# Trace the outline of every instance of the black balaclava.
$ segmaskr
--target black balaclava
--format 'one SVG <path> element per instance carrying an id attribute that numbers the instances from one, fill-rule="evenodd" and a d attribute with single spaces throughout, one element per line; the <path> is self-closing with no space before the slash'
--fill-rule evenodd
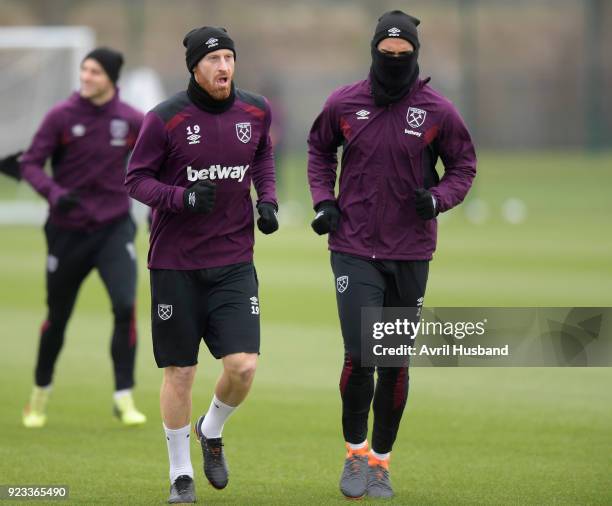
<path id="1" fill-rule="evenodd" d="M 190 31 L 184 38 L 183 43 L 186 49 L 185 59 L 187 67 L 191 75 L 187 91 L 188 96 L 195 105 L 201 109 L 214 114 L 225 112 L 231 108 L 235 99 L 235 87 L 232 79 L 231 88 L 229 97 L 223 100 L 216 100 L 199 85 L 195 79 L 193 72 L 193 68 L 198 64 L 201 59 L 209 53 L 221 49 L 230 49 L 234 54 L 235 59 L 236 53 L 234 46 L 234 42 L 230 37 L 225 28 L 204 26 Z"/>
<path id="2" fill-rule="evenodd" d="M 113 84 L 116 85 L 124 60 L 121 53 L 112 49 L 105 47 L 100 47 L 93 50 L 84 57 L 83 60 L 92 59 L 98 62 L 104 70 Z"/>
<path id="3" fill-rule="evenodd" d="M 398 9 L 384 14 L 379 18 L 371 44 L 372 61 L 370 75 L 374 100 L 377 106 L 385 106 L 401 100 L 409 91 L 419 75 L 418 58 L 420 44 L 418 39 L 417 26 L 421 23 L 418 19 L 406 14 Z M 410 54 L 399 56 L 391 56 L 380 52 L 376 46 L 384 39 L 393 37 L 407 40 L 413 45 L 414 51 Z"/>

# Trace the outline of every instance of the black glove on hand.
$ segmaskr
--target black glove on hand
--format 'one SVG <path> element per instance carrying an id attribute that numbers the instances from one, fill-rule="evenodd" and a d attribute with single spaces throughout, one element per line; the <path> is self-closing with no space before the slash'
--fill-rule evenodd
<path id="1" fill-rule="evenodd" d="M 77 193 L 73 191 L 70 191 L 65 194 L 59 197 L 55 205 L 58 212 L 62 213 L 66 213 L 76 207 L 80 201 L 80 199 Z"/>
<path id="2" fill-rule="evenodd" d="M 209 181 L 198 181 L 184 191 L 183 198 L 184 208 L 192 212 L 205 214 L 210 213 L 214 206 L 216 195 L 216 185 Z"/>
<path id="3" fill-rule="evenodd" d="M 278 230 L 279 226 L 277 218 L 277 209 L 275 205 L 271 203 L 264 202 L 257 205 L 257 209 L 260 217 L 257 221 L 257 225 L 260 231 L 265 234 L 270 234 Z"/>
<path id="4" fill-rule="evenodd" d="M 435 203 L 434 198 L 430 191 L 422 188 L 414 190 L 416 211 L 420 218 L 424 220 L 428 220 L 433 219 L 436 215 L 436 207 Z"/>
<path id="5" fill-rule="evenodd" d="M 0 159 L 0 171 L 8 176 L 17 180 L 17 181 L 21 180 L 21 174 L 20 170 L 19 157 L 23 154 L 22 150 L 13 154 L 9 155 L 4 158 Z"/>
<path id="6" fill-rule="evenodd" d="M 339 221 L 341 216 L 340 212 L 335 202 L 330 200 L 320 202 L 315 209 L 317 213 L 311 224 L 312 228 L 318 235 L 322 235 L 328 233 L 337 231 Z"/>

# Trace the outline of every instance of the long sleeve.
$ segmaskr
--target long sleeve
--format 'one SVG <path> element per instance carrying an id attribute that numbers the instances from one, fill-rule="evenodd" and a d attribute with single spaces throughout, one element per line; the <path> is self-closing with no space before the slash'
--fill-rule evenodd
<path id="1" fill-rule="evenodd" d="M 155 209 L 177 213 L 183 211 L 183 198 L 184 188 L 162 183 L 159 178 L 167 153 L 167 137 L 165 126 L 160 118 L 156 113 L 151 111 L 146 115 L 133 151 L 128 164 L 128 169 L 125 184 L 131 197 Z"/>
<path id="2" fill-rule="evenodd" d="M 266 100 L 266 113 L 264 121 L 264 129 L 253 161 L 252 174 L 252 179 L 258 198 L 258 203 L 265 202 L 277 204 L 275 176 L 275 167 L 273 147 L 270 135 L 271 115 L 270 107 Z"/>
<path id="3" fill-rule="evenodd" d="M 139 111 L 134 110 L 130 121 L 131 125 L 131 129 L 133 133 L 131 133 L 128 143 L 129 147 L 131 152 L 135 145 L 137 139 L 142 128 L 145 115 Z"/>
<path id="4" fill-rule="evenodd" d="M 322 111 L 313 123 L 308 139 L 308 179 L 314 207 L 323 200 L 335 200 L 334 190 L 336 180 L 337 162 L 337 150 L 342 141 L 342 134 L 340 130 L 339 121 L 335 114 L 332 102 L 329 98 L 324 106 Z"/>
<path id="5" fill-rule="evenodd" d="M 436 200 L 437 208 L 440 212 L 447 211 L 462 202 L 469 190 L 476 173 L 476 156 L 474 146 L 466 126 L 456 109 L 452 105 L 444 120 L 438 138 L 438 146 L 441 159 L 444 165 L 444 174 L 438 185 L 430 189 Z"/>
<path id="6" fill-rule="evenodd" d="M 145 115 L 138 111 L 138 114 L 136 114 L 134 122 L 134 125 L 137 132 L 141 132 L 140 131 L 143 125 Z"/>
<path id="7" fill-rule="evenodd" d="M 61 123 L 58 111 L 55 108 L 48 112 L 36 133 L 29 148 L 22 156 L 20 161 L 22 177 L 42 196 L 48 200 L 51 206 L 55 205 L 59 197 L 68 191 L 60 186 L 44 171 L 44 167 L 47 160 L 52 155 L 59 145 L 61 141 Z"/>

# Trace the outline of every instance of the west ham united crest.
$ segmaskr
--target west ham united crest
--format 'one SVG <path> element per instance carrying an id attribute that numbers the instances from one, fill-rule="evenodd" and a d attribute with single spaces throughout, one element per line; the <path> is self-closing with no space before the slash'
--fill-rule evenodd
<path id="1" fill-rule="evenodd" d="M 421 126 L 424 122 L 426 117 L 426 111 L 417 108 L 409 107 L 408 109 L 406 118 L 408 123 L 411 128 L 417 128 Z"/>
<path id="2" fill-rule="evenodd" d="M 341 293 L 345 292 L 348 287 L 349 281 L 349 280 L 348 276 L 344 275 L 337 278 L 337 290 L 340 294 Z"/>
<path id="3" fill-rule="evenodd" d="M 167 320 L 172 317 L 173 311 L 173 307 L 172 305 L 164 304 L 158 304 L 158 315 L 161 320 Z"/>
<path id="4" fill-rule="evenodd" d="M 110 123 L 111 145 L 116 146 L 122 146 L 126 144 L 126 138 L 129 131 L 129 127 L 127 121 L 120 119 L 113 119 Z"/>
<path id="5" fill-rule="evenodd" d="M 242 123 L 236 123 L 235 128 L 236 126 L 236 131 L 237 137 L 241 142 L 246 144 L 250 141 L 251 137 L 251 122 L 244 122 Z"/>

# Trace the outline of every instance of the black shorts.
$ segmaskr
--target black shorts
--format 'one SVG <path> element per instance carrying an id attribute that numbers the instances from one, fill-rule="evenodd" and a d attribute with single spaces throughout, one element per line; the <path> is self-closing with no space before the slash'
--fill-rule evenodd
<path id="1" fill-rule="evenodd" d="M 331 252 L 331 264 L 335 279 L 337 304 L 345 350 L 356 364 L 361 358 L 361 308 L 366 306 L 375 307 L 419 307 L 423 305 L 429 267 L 429 260 L 400 261 L 394 260 L 372 260 L 337 252 Z"/>
<path id="2" fill-rule="evenodd" d="M 218 359 L 233 353 L 259 353 L 260 343 L 260 325 L 257 275 L 253 263 L 243 263 L 223 267 L 195 270 L 172 270 L 150 269 L 152 305 L 152 335 L 155 360 L 159 368 L 171 366 L 185 367 L 197 364 L 200 341 L 204 340 L 212 355 Z"/>

